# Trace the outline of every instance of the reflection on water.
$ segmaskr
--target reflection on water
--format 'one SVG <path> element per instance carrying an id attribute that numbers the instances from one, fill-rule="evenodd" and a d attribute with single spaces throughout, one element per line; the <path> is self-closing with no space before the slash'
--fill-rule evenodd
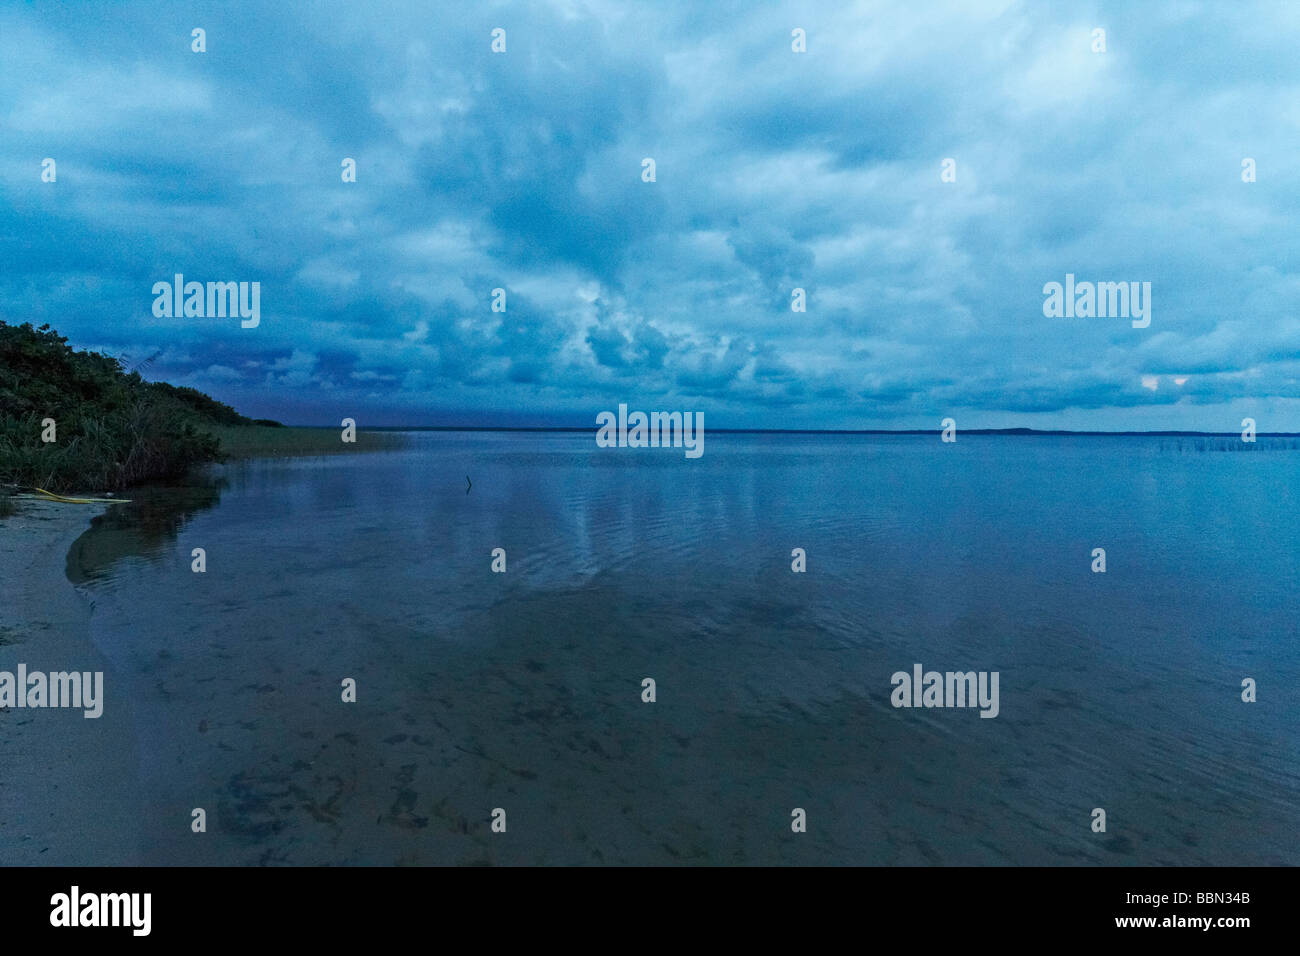
<path id="1" fill-rule="evenodd" d="M 75 563 L 89 574 L 95 643 L 111 664 L 109 706 L 130 711 L 139 757 L 135 772 L 142 859 L 157 863 L 636 863 L 1295 864 L 1300 759 L 1295 723 L 1300 664 L 1297 618 L 1299 454 L 1282 446 L 1233 455 L 1151 439 L 963 438 L 954 446 L 915 436 L 711 436 L 703 459 L 596 447 L 589 434 L 430 434 L 401 450 L 361 456 L 243 463 L 223 469 L 223 486 L 150 499 L 99 524 L 79 541 Z M 918 662 L 928 669 L 1000 672 L 1001 714 L 991 721 L 970 710 L 894 710 L 890 674 Z M 210 832 L 194 840 L 188 812 L 205 807 Z M 1260 703 L 1241 703 L 1240 681 L 1257 679 Z M 1090 573 L 1092 548 L 1107 548 L 1107 574 Z M 808 833 L 790 832 L 792 808 L 808 810 Z M 1108 833 L 1091 833 L 1092 808 L 1107 809 Z M 807 550 L 807 574 L 790 572 L 792 548 Z M 495 807 L 508 811 L 508 834 L 490 832 Z M 192 548 L 206 549 L 207 573 L 190 570 Z M 493 548 L 507 551 L 507 573 L 491 572 Z M 657 702 L 641 702 L 643 678 L 657 680 Z M 357 681 L 356 703 L 340 700 L 343 678 Z"/>
<path id="2" fill-rule="evenodd" d="M 127 502 L 108 508 L 105 513 L 92 519 L 92 527 L 80 536 L 68 552 L 67 577 L 75 584 L 82 585 L 108 574 L 116 562 L 126 557 L 139 557 L 156 560 L 171 546 L 177 536 L 195 515 L 216 505 L 226 482 L 224 477 L 195 477 L 184 485 L 141 487 L 133 490 Z"/>

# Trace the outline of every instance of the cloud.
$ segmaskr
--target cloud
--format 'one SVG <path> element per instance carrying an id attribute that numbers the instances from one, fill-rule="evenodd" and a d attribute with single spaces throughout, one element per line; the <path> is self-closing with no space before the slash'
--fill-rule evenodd
<path id="1" fill-rule="evenodd" d="M 51 323 L 76 344 L 158 357 L 149 375 L 202 387 L 251 415 L 335 423 L 335 403 L 390 421 L 583 422 L 620 400 L 707 411 L 718 426 L 931 427 L 957 409 L 967 427 L 1217 428 L 1245 400 L 1270 429 L 1300 430 L 1294 394 L 1300 371 L 1300 282 L 1289 237 L 1300 199 L 1290 168 L 1300 128 L 1290 64 L 1300 12 L 1280 4 L 1242 3 L 1206 16 L 1178 0 L 1098 3 L 1084 11 L 992 0 L 882 6 L 668 2 L 644 7 L 591 0 L 447 11 L 421 1 L 236 3 L 203 10 L 209 53 L 190 53 L 188 28 L 133 2 L 99 12 L 10 5 L 0 9 L 0 55 L 10 79 L 0 113 L 0 317 Z M 152 317 L 150 286 L 179 272 L 200 280 L 262 282 L 262 324 Z M 1094 281 L 1151 281 L 1152 321 L 1044 318 L 1042 286 L 1069 273 Z M 490 29 L 507 26 L 508 53 L 490 52 Z M 807 30 L 808 53 L 790 51 L 790 29 Z M 58 182 L 40 182 L 42 158 L 57 159 Z M 792 288 L 807 290 L 808 312 L 790 311 Z M 1259 181 L 1242 183 L 1241 160 L 1256 159 Z M 1091 52 L 1093 27 L 1107 29 L 1107 52 Z M 507 312 L 491 312 L 491 289 L 507 290 Z M 357 160 L 357 182 L 341 181 L 342 158 Z M 641 159 L 656 159 L 657 182 L 641 181 Z M 940 181 L 943 158 L 956 159 L 956 182 Z"/>

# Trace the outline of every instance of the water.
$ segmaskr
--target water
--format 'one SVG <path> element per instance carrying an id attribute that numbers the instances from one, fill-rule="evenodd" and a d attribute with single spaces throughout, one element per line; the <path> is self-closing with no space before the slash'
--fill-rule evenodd
<path id="1" fill-rule="evenodd" d="M 1260 444 L 1247 452 L 1201 451 L 1180 439 L 963 436 L 954 446 L 926 436 L 708 436 L 704 458 L 687 461 L 679 450 L 597 449 L 590 434 L 416 433 L 404 451 L 228 467 L 219 488 L 159 495 L 86 533 L 71 555 L 72 573 L 94 596 L 94 640 L 109 662 L 107 707 L 129 710 L 135 737 L 132 799 L 95 808 L 97 826 L 129 825 L 141 862 L 167 864 L 1300 864 L 1297 599 L 1299 452 Z M 982 720 L 975 709 L 894 709 L 890 676 L 919 662 L 928 669 L 1000 672 L 1000 715 Z M 191 808 L 207 810 L 208 833 L 190 833 Z M 1106 548 L 1107 573 L 1090 572 L 1092 548 Z M 794 547 L 807 550 L 807 574 L 790 572 Z M 1258 703 L 1241 701 L 1243 678 L 1257 680 Z M 342 679 L 356 679 L 357 703 L 340 701 Z M 791 833 L 792 809 L 807 811 L 807 833 Z M 206 549 L 206 574 L 191 572 L 192 548 Z M 493 808 L 506 810 L 507 833 L 491 832 Z M 507 573 L 490 572 L 496 547 L 507 551 Z M 644 677 L 656 680 L 657 702 L 641 702 Z M 1106 833 L 1090 829 L 1096 807 L 1107 811 Z"/>

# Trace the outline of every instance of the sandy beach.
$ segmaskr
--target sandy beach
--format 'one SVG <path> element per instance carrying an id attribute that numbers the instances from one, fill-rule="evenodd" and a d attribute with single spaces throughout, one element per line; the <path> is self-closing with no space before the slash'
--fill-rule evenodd
<path id="1" fill-rule="evenodd" d="M 114 695 L 114 675 L 90 638 L 90 601 L 70 583 L 64 571 L 69 548 L 103 507 L 22 500 L 17 514 L 0 520 L 0 671 L 14 672 L 21 662 L 31 671 L 104 671 L 104 711 L 98 719 L 86 719 L 81 709 L 0 709 L 0 865 L 96 865 L 137 863 L 137 819 L 116 809 L 126 806 L 137 764 L 129 703 Z"/>

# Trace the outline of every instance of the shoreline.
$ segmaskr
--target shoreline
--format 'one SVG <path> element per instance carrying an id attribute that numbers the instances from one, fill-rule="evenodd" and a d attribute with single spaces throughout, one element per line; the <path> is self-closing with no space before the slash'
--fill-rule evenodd
<path id="1" fill-rule="evenodd" d="M 21 662 L 31 671 L 103 671 L 105 706 L 100 718 L 86 719 L 81 708 L 0 709 L 0 865 L 130 865 L 138 861 L 138 820 L 116 819 L 108 809 L 132 804 L 137 761 L 130 706 L 116 695 L 112 667 L 91 639 L 92 604 L 66 577 L 67 556 L 74 542 L 105 509 L 98 505 L 76 505 L 25 499 L 17 501 L 18 513 L 0 520 L 0 669 L 13 673 Z"/>
<path id="2" fill-rule="evenodd" d="M 210 427 L 207 432 L 220 440 L 227 462 L 245 461 L 265 458 L 274 459 L 377 452 L 401 449 L 408 443 L 400 432 L 381 432 L 369 429 L 356 429 L 354 442 L 341 441 L 342 429 L 330 427 L 319 428 L 296 426 L 246 426 Z"/>
<path id="3" fill-rule="evenodd" d="M 138 866 L 142 858 L 139 782 L 140 755 L 132 702 L 120 693 L 131 682 L 116 679 L 112 664 L 97 647 L 92 636 L 93 601 L 69 573 L 75 544 L 112 505 L 63 503 L 35 498 L 10 498 L 16 513 L 0 517 L 0 671 L 15 674 L 22 663 L 29 673 L 62 671 L 103 672 L 103 714 L 89 720 L 76 708 L 0 708 L 0 866 Z M 245 444 L 230 451 L 226 463 L 396 450 L 406 444 L 400 437 L 358 431 L 356 444 L 339 442 L 337 431 L 253 426 L 244 430 Z"/>

